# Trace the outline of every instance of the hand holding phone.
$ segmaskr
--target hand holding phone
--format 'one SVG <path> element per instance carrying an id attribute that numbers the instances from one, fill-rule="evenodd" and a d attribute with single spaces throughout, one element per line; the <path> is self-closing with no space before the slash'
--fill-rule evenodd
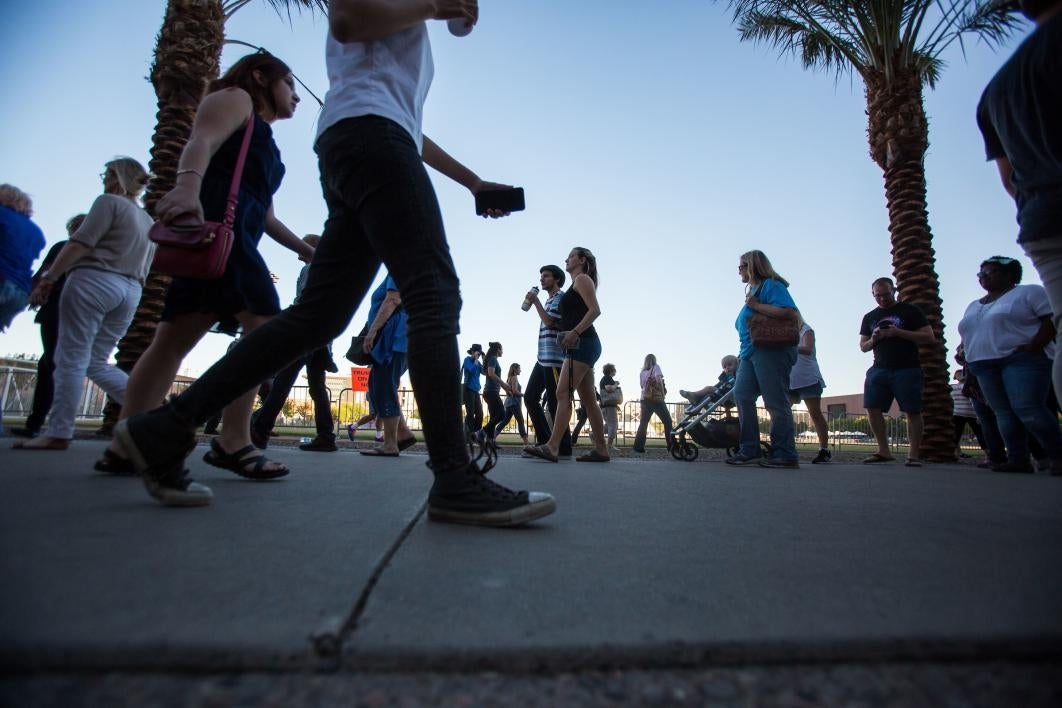
<path id="1" fill-rule="evenodd" d="M 476 214 L 482 216 L 487 214 L 488 210 L 507 212 L 521 211 L 525 209 L 524 192 L 523 188 L 510 187 L 502 189 L 485 189 L 475 193 L 475 204 Z"/>

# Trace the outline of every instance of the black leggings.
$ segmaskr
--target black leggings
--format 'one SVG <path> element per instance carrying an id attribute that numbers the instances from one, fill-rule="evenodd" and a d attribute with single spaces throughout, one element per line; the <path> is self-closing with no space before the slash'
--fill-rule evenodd
<path id="1" fill-rule="evenodd" d="M 494 438 L 495 434 L 495 430 L 505 417 L 505 413 L 504 404 L 498 391 L 483 392 L 483 398 L 486 402 L 488 406 L 489 418 L 485 427 L 487 436 Z"/>
<path id="2" fill-rule="evenodd" d="M 408 315 L 408 365 L 433 471 L 438 474 L 465 470 L 470 463 L 460 413 L 461 396 L 460 365 L 456 335 L 461 304 L 458 279 L 447 244 L 437 199 L 417 147 L 408 133 L 394 122 L 374 115 L 346 119 L 330 127 L 317 141 L 321 180 L 328 216 L 299 301 L 242 339 L 233 350 L 214 365 L 174 402 L 176 411 L 199 424 L 224 405 L 307 352 L 326 344 L 345 330 L 383 263 L 397 284 Z"/>
<path id="3" fill-rule="evenodd" d="M 483 414 L 482 401 L 479 392 L 470 389 L 466 387 L 463 390 L 463 402 L 466 414 L 464 421 L 465 430 L 469 433 L 476 433 L 482 429 L 483 421 Z"/>

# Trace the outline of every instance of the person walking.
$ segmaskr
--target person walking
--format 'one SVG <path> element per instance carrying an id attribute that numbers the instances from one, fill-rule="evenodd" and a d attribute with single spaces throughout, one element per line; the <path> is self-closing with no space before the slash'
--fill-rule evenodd
<path id="1" fill-rule="evenodd" d="M 525 403 L 538 445 L 546 444 L 552 435 L 554 421 L 557 415 L 557 386 L 565 355 L 558 342 L 561 301 L 564 295 L 563 287 L 566 281 L 565 271 L 555 265 L 544 265 L 539 270 L 541 291 L 545 293 L 545 300 L 541 302 L 538 292 L 530 291 L 526 294 L 540 319 L 536 363 L 529 377 L 525 393 Z M 562 432 L 559 456 L 568 457 L 573 453 L 570 433 L 566 430 Z"/>
<path id="2" fill-rule="evenodd" d="M 594 446 L 591 451 L 575 459 L 580 462 L 608 462 L 610 458 L 606 445 L 601 411 L 596 400 L 593 367 L 602 352 L 601 343 L 593 323 L 600 317 L 601 311 L 597 297 L 598 273 L 596 258 L 588 248 L 575 247 L 565 261 L 565 270 L 572 278 L 572 287 L 561 299 L 560 344 L 566 355 L 557 388 L 558 412 L 551 437 L 545 445 L 526 446 L 523 451 L 531 456 L 557 463 L 560 446 L 571 419 L 574 391 L 578 391 L 589 418 Z"/>
<path id="3" fill-rule="evenodd" d="M 54 389 L 55 350 L 58 342 L 59 314 L 62 289 L 66 280 L 65 274 L 56 282 L 47 301 L 40 306 L 34 320 L 39 325 L 43 352 L 37 362 L 37 373 L 31 409 L 24 427 L 11 427 L 10 432 L 16 436 L 31 438 L 36 436 L 43 426 L 53 401 Z M 67 241 L 63 240 L 53 245 L 33 277 L 34 286 L 38 283 L 41 275 L 50 269 Z M 68 237 L 73 235 L 84 221 L 86 214 L 77 214 L 66 223 Z"/>
<path id="4" fill-rule="evenodd" d="M 65 450 L 73 438 L 75 419 L 86 375 L 117 402 L 125 400 L 129 375 L 109 362 L 110 355 L 132 321 L 155 250 L 147 235 L 153 221 L 137 202 L 150 176 L 142 165 L 132 158 L 121 157 L 107 163 L 101 176 L 104 193 L 95 200 L 84 221 L 59 252 L 50 268 L 41 274 L 30 298 L 32 304 L 45 305 L 59 281 L 66 274 L 59 307 L 59 335 L 55 358 L 55 384 L 53 402 L 48 419 L 47 434 L 15 444 L 22 449 Z"/>
<path id="5" fill-rule="evenodd" d="M 216 323 L 225 332 L 241 327 L 243 333 L 234 350 L 281 309 L 272 276 L 257 247 L 264 233 L 308 261 L 315 250 L 288 229 L 274 214 L 273 195 L 279 189 L 285 170 L 270 126 L 293 116 L 299 102 L 290 68 L 278 58 L 262 51 L 241 58 L 213 83 L 198 108 L 190 137 L 181 155 L 176 184 L 156 205 L 156 215 L 163 223 L 221 221 L 248 126 L 252 131 L 239 190 L 233 228 L 234 239 L 223 275 L 213 280 L 174 278 L 167 292 L 164 312 L 152 342 L 131 371 L 129 389 L 119 420 L 150 410 L 165 396 L 185 357 Z M 248 479 L 269 480 L 289 474 L 287 466 L 270 460 L 250 440 L 250 414 L 259 385 L 297 357 L 291 356 L 249 384 L 235 400 L 210 408 L 202 422 L 223 408 L 221 433 L 212 439 L 203 461 Z M 120 474 L 131 468 L 125 443 L 116 439 L 98 465 Z"/>
<path id="6" fill-rule="evenodd" d="M 119 423 L 115 431 L 131 451 L 150 493 L 165 505 L 209 504 L 210 491 L 201 485 L 191 489 L 183 469 L 196 424 L 305 351 L 329 342 L 345 330 L 383 261 L 398 287 L 408 314 L 409 366 L 434 478 L 428 497 L 428 516 L 432 520 L 488 526 L 516 526 L 554 513 L 557 502 L 547 493 L 508 490 L 483 474 L 495 463 L 488 455 L 482 466 L 470 458 L 460 414 L 461 387 L 457 375 L 460 365 L 456 340 L 460 309 L 459 282 L 447 245 L 440 211 L 425 162 L 468 189 L 471 194 L 505 187 L 481 179 L 421 133 L 422 110 L 433 71 L 426 21 L 460 19 L 475 25 L 479 10 L 474 0 L 430 4 L 380 3 L 370 0 L 331 0 L 326 55 L 331 85 L 319 122 L 316 146 L 328 216 L 301 300 L 256 331 L 166 406 Z M 506 212 L 488 210 L 487 217 L 505 217 Z"/>
<path id="7" fill-rule="evenodd" d="M 977 108 L 977 123 L 983 137 L 987 160 L 996 162 L 1004 189 L 1015 201 L 1019 227 L 1018 241 L 1037 269 L 1053 313 L 1056 343 L 1062 330 L 1062 82 L 1058 80 L 1060 47 L 1062 43 L 1062 0 L 1020 0 L 1021 11 L 1037 26 L 995 75 L 985 89 Z M 1062 399 L 1062 357 L 1056 356 L 1053 363 L 1053 387 L 1057 397 Z"/>
<path id="8" fill-rule="evenodd" d="M 258 449 L 266 449 L 276 421 L 300 372 L 305 367 L 309 394 L 313 403 L 316 436 L 311 440 L 299 445 L 299 449 L 305 451 L 328 452 L 336 451 L 334 422 L 331 410 L 331 398 L 326 382 L 327 372 L 338 373 L 338 368 L 333 359 L 331 344 L 317 348 L 305 357 L 300 357 L 275 375 L 260 408 L 251 415 L 251 441 Z M 296 283 L 296 302 L 304 287 L 309 269 L 308 261 L 301 270 Z M 310 234 L 303 237 L 303 241 L 314 249 L 320 243 L 320 235 Z"/>
<path id="9" fill-rule="evenodd" d="M 672 442 L 672 431 L 673 423 L 666 404 L 666 389 L 663 372 L 654 354 L 648 353 L 645 358 L 639 375 L 641 390 L 640 418 L 632 449 L 637 453 L 644 453 L 648 427 L 651 417 L 655 414 L 660 420 L 663 426 L 666 446 L 670 450 Z"/>
<path id="10" fill-rule="evenodd" d="M 522 372 L 520 364 L 513 362 L 508 372 L 506 383 L 511 391 L 505 400 L 504 409 L 505 417 L 497 426 L 494 433 L 495 438 L 506 428 L 511 420 L 515 418 L 518 425 L 518 432 L 525 446 L 530 443 L 522 409 L 523 395 L 519 377 Z"/>
<path id="11" fill-rule="evenodd" d="M 992 469 L 1011 472 L 1031 472 L 1027 432 L 1039 442 L 1052 474 L 1062 474 L 1062 436 L 1055 413 L 1048 406 L 1052 360 L 1056 355 L 1051 310 L 1045 289 L 1039 285 L 1021 285 L 1022 267 L 1016 259 L 995 256 L 981 262 L 978 279 L 987 294 L 970 303 L 958 325 L 965 360 L 994 414 L 1006 448 L 1007 461 Z"/>
<path id="12" fill-rule="evenodd" d="M 465 426 L 466 434 L 478 438 L 482 437 L 483 413 L 481 396 L 483 364 L 481 360 L 484 353 L 481 344 L 475 343 L 466 351 L 467 355 L 462 364 L 463 384 L 463 403 L 465 411 Z"/>
<path id="13" fill-rule="evenodd" d="M 11 324 L 15 316 L 26 308 L 32 288 L 33 276 L 32 265 L 46 244 L 42 231 L 30 218 L 33 212 L 31 198 L 18 188 L 8 184 L 0 184 L 0 332 L 5 331 Z"/>
<path id="14" fill-rule="evenodd" d="M 814 331 L 798 313 L 800 327 L 796 362 L 791 370 L 789 380 L 790 398 L 793 403 L 804 402 L 815 429 L 819 445 L 819 451 L 812 460 L 812 464 L 825 464 L 831 462 L 832 454 L 828 448 L 829 438 L 829 428 L 821 408 L 821 399 L 825 384 L 817 361 Z"/>
<path id="15" fill-rule="evenodd" d="M 918 344 L 933 342 L 935 336 L 931 327 L 920 309 L 916 305 L 897 301 L 895 284 L 889 277 L 880 277 L 872 283 L 872 295 L 878 306 L 864 316 L 860 329 L 860 350 L 865 353 L 873 350 L 873 364 L 866 374 L 864 389 L 864 405 L 878 448 L 877 452 L 864 459 L 863 464 L 879 464 L 893 461 L 884 419 L 884 412 L 889 410 L 894 400 L 899 404 L 899 409 L 907 415 L 910 444 L 906 466 L 921 467 L 920 448 L 923 428 L 922 413 L 922 391 L 923 379 L 918 350 Z"/>
<path id="16" fill-rule="evenodd" d="M 598 393 L 607 439 L 607 445 L 612 455 L 618 453 L 616 442 L 618 431 L 618 410 L 623 400 L 621 386 L 615 378 L 617 371 L 615 365 L 607 362 L 602 369 L 603 374 L 599 382 Z"/>
<path id="17" fill-rule="evenodd" d="M 487 351 L 484 357 L 485 362 L 484 371 L 486 378 L 483 388 L 483 400 L 487 402 L 489 417 L 484 427 L 487 437 L 493 439 L 498 426 L 505 417 L 504 405 L 499 392 L 504 389 L 509 396 L 513 392 L 501 377 L 501 366 L 498 358 L 504 354 L 501 342 L 489 342 Z"/>
<path id="18" fill-rule="evenodd" d="M 371 356 L 373 361 L 369 377 L 369 392 L 373 407 L 377 412 L 383 428 L 382 444 L 372 448 L 360 450 L 361 454 L 370 456 L 393 457 L 416 443 L 416 438 L 406 423 L 397 394 L 401 376 L 407 371 L 407 323 L 408 317 L 394 279 L 388 275 L 372 294 L 366 335 L 363 341 L 363 351 Z"/>
<path id="19" fill-rule="evenodd" d="M 789 395 L 790 373 L 797 359 L 797 346 L 770 344 L 754 341 L 752 318 L 763 316 L 775 321 L 795 321 L 798 316 L 797 308 L 788 290 L 789 283 L 774 268 L 767 256 L 762 251 L 752 250 L 741 255 L 738 266 L 739 277 L 746 286 L 746 297 L 735 324 L 740 341 L 739 362 L 733 391 L 738 410 L 740 433 L 740 447 L 738 453 L 725 460 L 728 465 L 758 464 L 770 468 L 800 468 L 795 445 L 795 432 Z M 761 396 L 770 417 L 770 456 L 762 458 L 756 401 Z"/>

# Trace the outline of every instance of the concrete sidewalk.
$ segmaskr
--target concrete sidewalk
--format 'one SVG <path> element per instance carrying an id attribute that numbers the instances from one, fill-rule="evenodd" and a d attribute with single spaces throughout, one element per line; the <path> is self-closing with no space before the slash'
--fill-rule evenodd
<path id="1" fill-rule="evenodd" d="M 66 452 L 15 452 L 4 438 L 0 453 L 5 492 L 0 498 L 0 658 L 10 670 L 129 669 L 202 670 L 302 668 L 328 663 L 363 669 L 509 669 L 687 665 L 736 662 L 1059 655 L 1062 637 L 1062 478 L 999 474 L 957 466 L 806 466 L 798 471 L 727 467 L 719 462 L 621 459 L 606 465 L 556 464 L 505 456 L 492 476 L 504 484 L 554 493 L 558 513 L 520 530 L 481 529 L 432 523 L 422 514 L 430 479 L 423 454 L 375 460 L 351 452 L 307 453 L 283 447 L 269 452 L 295 469 L 287 479 L 265 483 L 248 482 L 201 462 L 202 445 L 192 459 L 192 476 L 215 489 L 215 505 L 201 509 L 165 509 L 154 504 L 138 479 L 104 477 L 90 469 L 104 443 L 79 441 Z"/>

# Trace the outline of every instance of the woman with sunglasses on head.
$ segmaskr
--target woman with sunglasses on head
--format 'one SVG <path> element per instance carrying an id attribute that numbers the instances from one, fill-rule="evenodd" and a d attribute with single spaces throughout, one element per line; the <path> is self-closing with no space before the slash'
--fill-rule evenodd
<path id="1" fill-rule="evenodd" d="M 59 306 L 59 331 L 55 357 L 53 402 L 48 419 L 47 434 L 16 444 L 17 448 L 65 450 L 73 438 L 75 417 L 86 375 L 117 402 L 124 402 L 127 392 L 128 374 L 109 363 L 110 355 L 132 321 L 154 253 L 154 247 L 147 236 L 153 221 L 139 204 L 139 198 L 150 177 L 143 166 L 133 158 L 121 157 L 107 163 L 101 176 L 104 193 L 96 199 L 80 227 L 72 234 L 47 271 L 41 273 L 30 299 L 31 304 L 44 305 L 61 278 L 66 274 Z"/>
<path id="2" fill-rule="evenodd" d="M 977 277 L 986 294 L 970 303 L 958 326 L 964 356 L 971 374 L 975 377 L 994 414 L 1006 448 L 1007 461 L 992 467 L 998 471 L 1015 472 L 1032 472 L 1026 431 L 1042 445 L 1052 474 L 1062 474 L 1062 437 L 1056 415 L 1048 408 L 1048 392 L 1051 386 L 1051 366 L 1055 353 L 1052 313 L 1045 289 L 1039 285 L 1021 285 L 1022 267 L 1016 259 L 995 256 L 982 262 Z"/>
<path id="3" fill-rule="evenodd" d="M 740 340 L 739 365 L 733 390 L 740 420 L 740 447 L 738 453 L 724 461 L 729 465 L 757 464 L 773 468 L 800 468 L 795 445 L 795 431 L 789 395 L 790 375 L 798 356 L 796 344 L 780 347 L 753 345 L 749 319 L 758 314 L 775 318 L 796 320 L 799 314 L 788 289 L 789 282 L 776 272 L 763 251 L 753 250 L 743 254 L 739 259 L 738 272 L 742 282 L 746 284 L 746 298 L 735 324 Z M 770 458 L 762 458 L 756 402 L 761 395 L 770 417 Z"/>
<path id="4" fill-rule="evenodd" d="M 184 358 L 216 322 L 225 330 L 242 329 L 241 339 L 281 311 L 271 272 L 257 249 L 263 232 L 309 262 L 315 249 L 292 232 L 274 216 L 273 199 L 285 172 L 273 135 L 272 124 L 292 117 L 299 101 L 291 71 L 285 63 L 264 51 L 242 57 L 214 83 L 198 108 L 190 136 L 179 161 L 176 185 L 155 206 L 158 219 L 167 224 L 223 220 L 228 195 L 249 120 L 252 132 L 239 188 L 233 231 L 234 241 L 223 275 L 211 281 L 176 277 L 168 289 L 164 311 L 153 341 L 135 365 L 120 418 L 124 419 L 154 407 L 164 398 Z M 250 435 L 251 411 L 260 383 L 256 382 L 223 409 L 221 432 L 212 440 L 204 461 L 250 479 L 272 479 L 289 473 L 286 466 L 270 461 L 252 443 Z M 133 472 L 124 447 L 117 438 L 95 468 L 118 474 Z"/>
<path id="5" fill-rule="evenodd" d="M 610 458 L 605 436 L 602 412 L 597 400 L 593 369 L 602 352 L 601 343 L 593 324 L 602 314 L 597 299 L 598 272 L 596 258 L 588 248 L 575 247 L 565 261 L 565 269 L 571 278 L 572 286 L 561 298 L 561 347 L 566 354 L 557 385 L 558 410 L 551 437 L 545 445 L 525 446 L 524 452 L 531 456 L 557 463 L 561 441 L 570 423 L 573 405 L 573 393 L 577 391 L 588 416 L 592 430 L 593 450 L 575 459 L 581 462 L 608 462 Z"/>

